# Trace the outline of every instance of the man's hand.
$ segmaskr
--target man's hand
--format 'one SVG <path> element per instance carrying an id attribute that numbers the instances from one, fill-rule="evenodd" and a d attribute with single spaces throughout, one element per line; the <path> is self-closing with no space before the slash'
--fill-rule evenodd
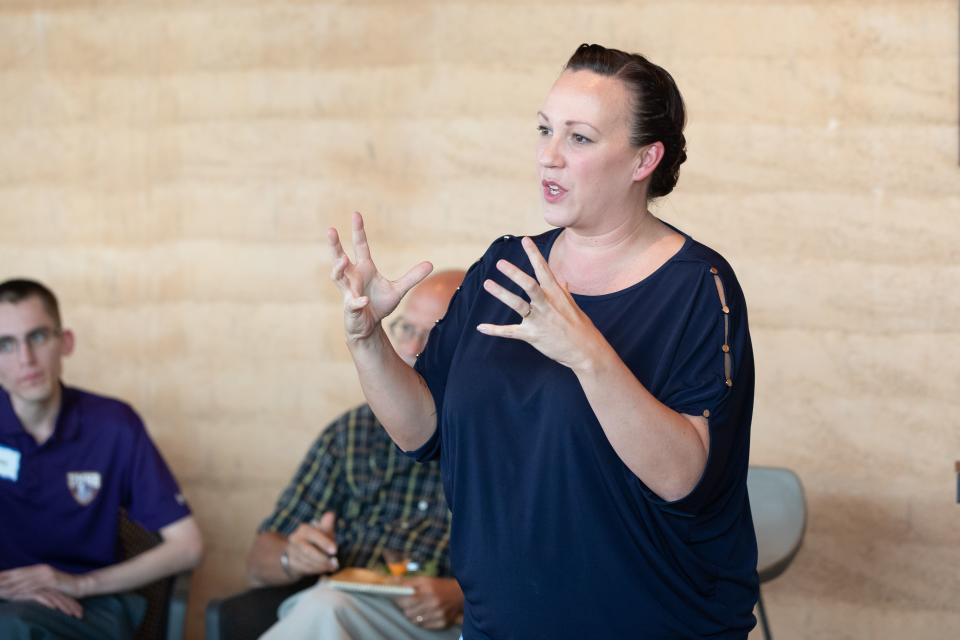
<path id="1" fill-rule="evenodd" d="M 40 590 L 13 599 L 23 601 L 34 601 L 72 617 L 79 618 L 83 618 L 83 607 L 77 600 L 58 591 L 51 589 L 40 589 Z"/>
<path id="2" fill-rule="evenodd" d="M 81 586 L 82 578 L 58 570 L 46 564 L 39 564 L 0 572 L 0 598 L 13 601 L 33 601 L 73 617 L 80 618 L 84 615 L 82 606 L 75 598 L 80 597 L 79 592 Z"/>
<path id="3" fill-rule="evenodd" d="M 320 520 L 309 523 L 302 523 L 289 537 L 286 550 L 290 569 L 298 576 L 327 574 L 337 570 L 339 566 L 336 555 L 337 551 L 335 539 L 335 514 L 329 511 L 324 513 Z"/>
<path id="4" fill-rule="evenodd" d="M 84 583 L 82 576 L 77 576 L 60 571 L 46 564 L 38 564 L 4 571 L 0 573 L 0 598 L 15 600 L 42 590 L 55 591 L 73 598 L 84 597 L 83 589 Z"/>
<path id="5" fill-rule="evenodd" d="M 455 623 L 463 612 L 463 594 L 457 581 L 452 578 L 414 577 L 400 579 L 399 583 L 416 588 L 416 593 L 410 596 L 398 597 L 394 599 L 396 603 L 411 622 L 426 629 L 438 630 L 446 628 Z"/>

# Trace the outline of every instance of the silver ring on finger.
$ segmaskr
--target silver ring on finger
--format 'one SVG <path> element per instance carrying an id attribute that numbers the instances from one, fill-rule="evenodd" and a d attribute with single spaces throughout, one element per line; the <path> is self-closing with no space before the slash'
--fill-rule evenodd
<path id="1" fill-rule="evenodd" d="M 525 319 L 530 316 L 533 310 L 532 303 L 528 303 L 528 305 L 526 313 L 521 316 Z"/>

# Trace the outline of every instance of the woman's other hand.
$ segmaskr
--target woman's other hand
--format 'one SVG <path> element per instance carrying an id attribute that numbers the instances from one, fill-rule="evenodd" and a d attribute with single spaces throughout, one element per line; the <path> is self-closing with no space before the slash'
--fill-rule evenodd
<path id="1" fill-rule="evenodd" d="M 337 230 L 331 227 L 327 234 L 333 262 L 331 277 L 342 294 L 344 301 L 344 322 L 348 341 L 359 341 L 370 337 L 383 319 L 395 309 L 405 294 L 428 275 L 434 267 L 428 262 L 422 262 L 414 266 L 395 282 L 385 278 L 378 270 L 372 259 L 364 228 L 362 216 L 356 211 L 352 219 L 352 236 L 356 260 L 351 261 L 344 251 Z"/>
<path id="2" fill-rule="evenodd" d="M 589 367 L 597 347 L 605 346 L 607 342 L 572 297 L 566 284 L 558 280 L 532 240 L 526 236 L 522 241 L 522 245 L 533 267 L 536 279 L 506 260 L 497 261 L 497 269 L 522 289 L 529 298 L 529 302 L 488 278 L 484 283 L 485 290 L 519 314 L 522 319 L 519 324 L 505 325 L 479 324 L 477 330 L 487 335 L 523 340 L 554 361 L 576 370 Z"/>

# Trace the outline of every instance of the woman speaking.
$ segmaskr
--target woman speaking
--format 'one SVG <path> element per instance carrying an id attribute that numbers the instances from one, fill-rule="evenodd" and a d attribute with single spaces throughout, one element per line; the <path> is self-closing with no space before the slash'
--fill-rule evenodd
<path id="1" fill-rule="evenodd" d="M 670 74 L 643 57 L 593 44 L 577 48 L 538 111 L 537 167 L 545 220 L 553 229 L 533 238 L 501 237 L 472 268 L 412 369 L 395 353 L 380 324 L 409 289 L 428 274 L 432 265 L 423 262 L 394 282 L 381 275 L 373 263 L 359 213 L 353 219 L 354 261 L 345 254 L 335 229 L 329 231 L 334 280 L 343 295 L 346 337 L 367 400 L 398 446 L 420 460 L 440 457 L 447 500 L 452 510 L 451 559 L 466 598 L 464 640 L 627 638 L 745 638 L 755 623 L 752 611 L 757 598 L 756 543 L 746 489 L 754 372 L 745 301 L 732 269 L 719 254 L 649 213 L 648 202 L 672 191 L 685 156 L 683 100 Z"/>

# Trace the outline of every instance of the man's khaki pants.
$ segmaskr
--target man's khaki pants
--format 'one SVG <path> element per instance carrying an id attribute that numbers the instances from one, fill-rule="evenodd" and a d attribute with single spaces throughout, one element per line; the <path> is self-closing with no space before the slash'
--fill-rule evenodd
<path id="1" fill-rule="evenodd" d="M 423 629 L 407 619 L 389 596 L 342 592 L 327 586 L 321 582 L 315 586 L 297 593 L 283 602 L 278 611 L 279 620 L 262 636 L 260 640 L 296 640 L 300 639 L 347 640 L 458 640 L 461 630 L 459 626 L 437 631 Z"/>

